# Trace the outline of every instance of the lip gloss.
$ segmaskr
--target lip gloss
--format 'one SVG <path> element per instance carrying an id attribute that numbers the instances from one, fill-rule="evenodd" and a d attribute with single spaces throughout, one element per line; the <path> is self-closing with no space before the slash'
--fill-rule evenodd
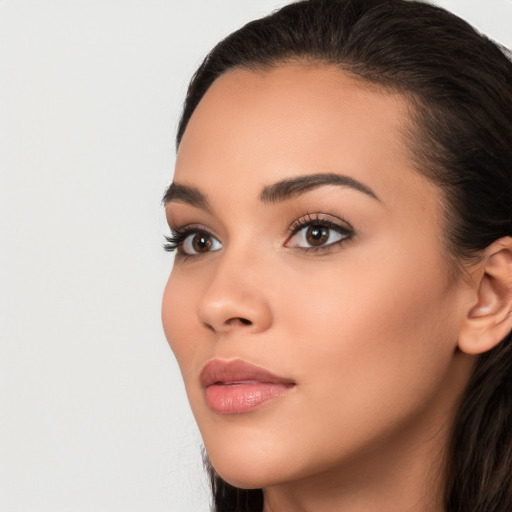
<path id="1" fill-rule="evenodd" d="M 231 361 L 213 360 L 206 364 L 201 373 L 201 382 L 205 391 L 206 403 L 213 412 L 220 414 L 240 414 L 251 410 L 266 402 L 282 396 L 295 386 L 291 380 L 277 376 L 262 368 L 239 360 Z"/>
<path id="2" fill-rule="evenodd" d="M 209 408 L 213 411 L 220 414 L 234 414 L 247 412 L 265 402 L 281 396 L 285 394 L 290 389 L 291 385 L 263 383 L 242 382 L 234 384 L 214 384 L 209 386 L 206 390 L 206 401 Z"/>

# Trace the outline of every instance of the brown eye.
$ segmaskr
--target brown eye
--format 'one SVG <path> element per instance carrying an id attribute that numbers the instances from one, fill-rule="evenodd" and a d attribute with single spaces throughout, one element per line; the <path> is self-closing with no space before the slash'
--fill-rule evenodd
<path id="1" fill-rule="evenodd" d="M 312 246 L 319 246 L 325 244 L 329 238 L 329 228 L 321 225 L 313 225 L 308 227 L 305 234 L 305 238 L 308 244 Z"/>
<path id="2" fill-rule="evenodd" d="M 192 239 L 192 246 L 195 252 L 201 253 L 209 251 L 212 245 L 212 242 L 210 236 L 205 234 L 195 234 Z"/>
<path id="3" fill-rule="evenodd" d="M 346 239 L 351 238 L 354 234 L 352 230 L 336 223 L 327 220 L 322 223 L 309 221 L 307 224 L 302 224 L 295 228 L 293 234 L 288 240 L 285 245 L 292 248 L 312 249 L 332 246 Z"/>
<path id="4" fill-rule="evenodd" d="M 188 255 L 197 255 L 215 251 L 220 249 L 222 245 L 218 240 L 209 233 L 200 231 L 200 232 L 190 233 L 184 240 L 181 246 L 181 253 Z"/>

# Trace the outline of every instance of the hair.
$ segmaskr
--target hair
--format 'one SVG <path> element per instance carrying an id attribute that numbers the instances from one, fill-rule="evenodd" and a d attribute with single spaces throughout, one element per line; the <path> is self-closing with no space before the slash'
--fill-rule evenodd
<path id="1" fill-rule="evenodd" d="M 303 0 L 288 5 L 266 17 L 250 22 L 220 42 L 207 56 L 191 80 L 177 134 L 178 147 L 194 110 L 212 83 L 221 75 L 232 69 L 267 70 L 290 62 L 334 66 L 362 82 L 401 94 L 409 104 L 412 122 L 406 133 L 415 169 L 438 185 L 444 196 L 444 224 L 447 253 L 456 262 L 473 261 L 495 240 L 512 234 L 512 63 L 506 50 L 479 33 L 465 21 L 438 7 L 420 1 L 398 0 Z M 447 512 L 508 512 L 512 510 L 512 337 L 510 333 L 501 343 L 478 358 L 455 421 L 448 459 L 445 506 Z M 205 458 L 211 481 L 215 512 L 262 512 L 264 492 L 260 489 L 237 489 L 221 479 Z"/>

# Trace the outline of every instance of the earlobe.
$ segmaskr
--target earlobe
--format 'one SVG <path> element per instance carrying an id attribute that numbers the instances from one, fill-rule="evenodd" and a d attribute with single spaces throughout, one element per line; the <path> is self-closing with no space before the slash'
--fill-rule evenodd
<path id="1" fill-rule="evenodd" d="M 470 354 L 480 354 L 490 350 L 504 339 L 512 331 L 512 238 L 504 237 L 491 244 L 485 252 L 484 256 L 478 265 L 480 271 L 474 274 L 478 277 L 474 287 L 476 291 L 476 299 L 469 309 L 460 333 L 458 345 L 461 351 Z"/>

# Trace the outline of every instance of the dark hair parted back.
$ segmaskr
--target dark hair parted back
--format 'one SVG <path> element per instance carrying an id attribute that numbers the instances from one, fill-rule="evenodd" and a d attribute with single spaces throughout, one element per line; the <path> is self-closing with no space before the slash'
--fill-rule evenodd
<path id="1" fill-rule="evenodd" d="M 230 69 L 265 70 L 291 61 L 333 65 L 362 81 L 403 95 L 410 106 L 412 123 L 407 135 L 415 168 L 437 184 L 444 193 L 447 252 L 455 262 L 474 258 L 493 241 L 512 234 L 512 64 L 505 50 L 477 32 L 464 21 L 440 8 L 423 2 L 403 0 L 305 0 L 288 5 L 269 16 L 249 23 L 219 43 L 206 58 L 191 81 L 177 135 L 177 146 L 197 105 L 215 79 Z M 448 512 L 511 512 L 512 503 L 512 341 L 510 333 L 497 347 L 479 357 L 461 405 L 454 428 L 449 464 L 445 506 Z M 263 508 L 263 491 L 237 489 L 224 482 L 209 465 L 214 497 L 214 510 L 218 512 L 257 512 Z"/>

